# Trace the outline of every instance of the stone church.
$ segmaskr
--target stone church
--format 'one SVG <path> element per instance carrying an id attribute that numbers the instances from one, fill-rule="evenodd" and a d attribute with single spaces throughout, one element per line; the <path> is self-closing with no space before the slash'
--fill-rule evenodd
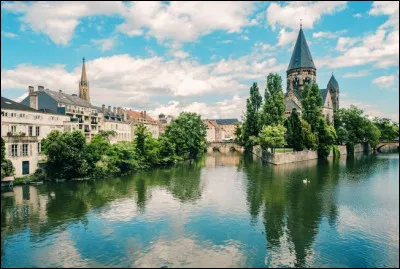
<path id="1" fill-rule="evenodd" d="M 290 116 L 293 108 L 296 108 L 300 115 L 302 111 L 301 98 L 303 89 L 306 85 L 316 81 L 317 77 L 317 70 L 315 66 L 301 26 L 289 65 L 287 71 L 287 91 L 285 95 L 286 113 L 285 111 L 286 116 Z M 333 114 L 339 107 L 339 85 L 333 74 L 332 75 L 327 85 L 326 89 L 320 89 L 323 102 L 323 106 L 322 110 L 323 114 L 326 118 L 327 122 L 333 123 Z"/>

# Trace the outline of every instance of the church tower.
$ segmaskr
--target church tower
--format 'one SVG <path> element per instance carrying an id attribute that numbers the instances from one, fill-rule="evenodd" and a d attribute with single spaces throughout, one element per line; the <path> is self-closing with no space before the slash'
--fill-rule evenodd
<path id="1" fill-rule="evenodd" d="M 85 58 L 83 58 L 83 63 L 82 70 L 81 79 L 79 83 L 79 97 L 84 100 L 90 103 L 89 84 L 88 80 L 87 79 L 85 64 Z"/>
<path id="2" fill-rule="evenodd" d="M 335 112 L 339 109 L 339 87 L 338 83 L 333 74 L 332 75 L 327 85 L 327 89 L 330 93 L 332 100 L 333 108 Z"/>
<path id="3" fill-rule="evenodd" d="M 287 92 L 293 91 L 296 94 L 301 97 L 302 90 L 303 90 L 305 85 L 316 81 L 316 69 L 306 40 L 302 29 L 302 25 L 300 23 L 300 30 L 297 39 L 290 62 L 287 71 Z"/>

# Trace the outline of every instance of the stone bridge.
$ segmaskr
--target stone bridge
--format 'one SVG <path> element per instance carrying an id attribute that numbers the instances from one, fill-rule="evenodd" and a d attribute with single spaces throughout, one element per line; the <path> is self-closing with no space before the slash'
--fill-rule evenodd
<path id="1" fill-rule="evenodd" d="M 389 141 L 383 140 L 385 141 L 381 141 L 376 147 L 376 150 L 377 152 L 381 152 L 381 150 L 383 147 L 396 148 L 396 147 L 399 148 L 399 140 L 387 140 Z"/>
<path id="2" fill-rule="evenodd" d="M 209 142 L 207 146 L 207 152 L 220 151 L 218 152 L 225 153 L 235 151 L 243 152 L 244 150 L 245 149 L 241 146 L 233 142 Z"/>

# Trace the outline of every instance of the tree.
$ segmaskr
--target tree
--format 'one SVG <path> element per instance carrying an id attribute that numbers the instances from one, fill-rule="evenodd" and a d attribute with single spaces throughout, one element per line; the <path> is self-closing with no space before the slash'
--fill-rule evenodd
<path id="1" fill-rule="evenodd" d="M 378 127 L 381 133 L 381 139 L 384 140 L 392 140 L 399 137 L 399 128 L 397 124 L 396 123 L 392 123 L 390 119 L 386 118 L 383 118 L 375 117 L 373 121 L 373 122 L 377 128 Z"/>
<path id="2" fill-rule="evenodd" d="M 177 119 L 172 122 L 166 128 L 165 132 L 165 136 L 169 141 L 173 141 L 175 145 L 175 153 L 179 156 L 190 159 L 195 159 L 199 154 L 204 152 L 206 146 L 206 142 L 205 138 L 206 134 L 206 127 L 203 123 L 199 114 L 187 112 L 182 112 Z"/>
<path id="3" fill-rule="evenodd" d="M 367 121 L 365 129 L 365 133 L 366 143 L 367 141 L 374 150 L 375 150 L 376 146 L 380 143 L 379 142 L 381 136 L 381 132 L 379 128 L 372 122 L 369 119 L 368 122 Z"/>
<path id="4" fill-rule="evenodd" d="M 6 151 L 5 142 L 3 138 L 1 138 L 1 179 L 8 176 L 13 176 L 15 171 L 15 170 L 11 161 L 6 159 Z"/>
<path id="5" fill-rule="evenodd" d="M 139 123 L 136 127 L 135 132 L 135 138 L 136 148 L 138 152 L 139 155 L 144 156 L 145 154 L 145 140 L 151 136 L 145 125 L 143 123 Z"/>
<path id="6" fill-rule="evenodd" d="M 276 125 L 278 126 L 264 126 L 260 133 L 260 136 L 258 137 L 258 141 L 262 149 L 267 150 L 265 149 L 271 148 L 271 152 L 275 152 L 275 148 L 284 146 L 286 144 L 285 140 L 285 136 L 286 128 L 281 125 Z"/>
<path id="7" fill-rule="evenodd" d="M 270 73 L 267 78 L 267 86 L 265 90 L 265 96 L 264 94 L 265 101 L 264 103 L 262 117 L 261 117 L 263 125 L 274 125 L 283 124 L 285 117 L 285 108 L 284 97 L 282 89 L 282 79 L 280 75 L 275 73 Z"/>
<path id="8" fill-rule="evenodd" d="M 302 125 L 297 111 L 296 108 L 293 108 L 291 115 L 287 120 L 287 143 L 289 147 L 293 147 L 294 151 L 299 151 L 303 150 L 304 146 L 304 141 L 302 133 Z"/>
<path id="9" fill-rule="evenodd" d="M 323 158 L 327 158 L 331 150 L 333 145 L 335 145 L 337 138 L 336 132 L 333 126 L 326 123 L 325 118 L 321 117 L 317 119 L 317 129 L 318 145 L 317 152 L 318 150 L 318 155 Z"/>
<path id="10" fill-rule="evenodd" d="M 87 159 L 87 148 L 85 136 L 80 131 L 64 132 L 52 131 L 46 140 L 47 168 L 46 170 L 51 177 L 71 179 L 87 176 L 90 168 Z"/>
<path id="11" fill-rule="evenodd" d="M 257 83 L 253 83 L 252 87 L 250 89 L 250 96 L 247 100 L 246 108 L 245 119 L 243 126 L 243 135 L 244 145 L 247 150 L 250 150 L 253 145 L 249 138 L 252 136 L 258 136 L 260 129 L 260 125 L 259 110 L 261 106 L 262 100 Z"/>
<path id="12" fill-rule="evenodd" d="M 348 143 L 349 139 L 348 132 L 343 126 L 340 126 L 336 131 L 338 138 L 338 144 L 342 145 Z"/>
<path id="13" fill-rule="evenodd" d="M 315 150 L 317 147 L 317 138 L 315 134 L 315 133 L 312 132 L 310 124 L 304 120 L 301 120 L 302 130 L 302 135 L 303 141 L 305 148 L 309 149 L 310 150 Z"/>
<path id="14" fill-rule="evenodd" d="M 320 117 L 322 117 L 322 99 L 320 91 L 318 86 L 316 83 L 312 83 L 312 85 L 306 85 L 302 93 L 302 101 L 301 99 L 302 106 L 302 115 L 303 119 L 307 121 L 311 126 L 312 131 L 315 132 L 317 128 L 318 122 Z"/>
<path id="15" fill-rule="evenodd" d="M 243 126 L 239 124 L 237 124 L 236 127 L 234 134 L 235 136 L 235 142 L 240 145 L 242 146 L 244 145 L 243 132 Z"/>

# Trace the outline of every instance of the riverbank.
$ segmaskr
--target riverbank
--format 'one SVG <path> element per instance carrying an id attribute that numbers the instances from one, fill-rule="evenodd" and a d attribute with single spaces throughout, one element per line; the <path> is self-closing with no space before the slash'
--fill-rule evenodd
<path id="1" fill-rule="evenodd" d="M 305 150 L 301 151 L 287 152 L 278 152 L 272 153 L 262 150 L 260 146 L 255 146 L 253 149 L 253 155 L 268 163 L 276 165 L 286 164 L 287 163 L 300 162 L 318 159 L 318 155 L 317 151 Z M 361 144 L 356 144 L 354 147 L 354 153 L 357 153 L 369 151 L 369 146 L 365 146 Z M 348 155 L 346 146 L 342 145 L 337 146 L 338 152 L 341 156 L 346 156 Z M 334 150 L 332 149 L 328 157 L 334 157 Z"/>

